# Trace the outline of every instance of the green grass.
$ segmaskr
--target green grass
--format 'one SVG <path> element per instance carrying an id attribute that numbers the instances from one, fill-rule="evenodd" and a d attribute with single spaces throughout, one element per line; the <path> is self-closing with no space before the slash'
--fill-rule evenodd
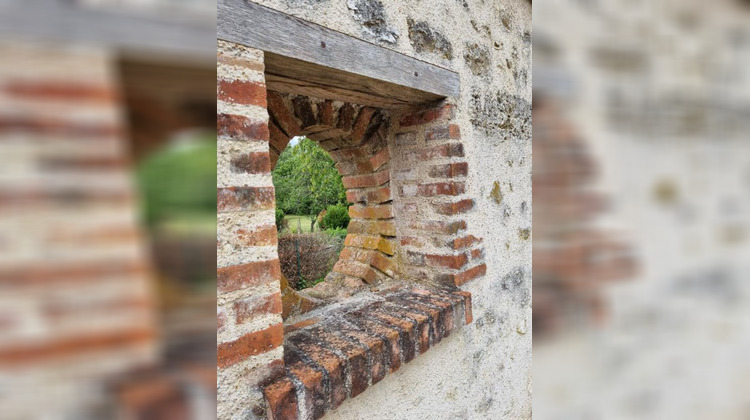
<path id="1" fill-rule="evenodd" d="M 301 226 L 301 232 L 311 232 L 311 223 L 313 218 L 308 215 L 286 215 L 284 218 L 287 223 L 290 232 L 297 233 L 298 219 Z"/>

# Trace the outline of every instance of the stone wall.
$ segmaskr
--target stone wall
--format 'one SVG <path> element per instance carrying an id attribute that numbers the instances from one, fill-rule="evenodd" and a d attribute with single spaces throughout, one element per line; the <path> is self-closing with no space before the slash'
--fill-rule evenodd
<path id="1" fill-rule="evenodd" d="M 535 39 L 534 90 L 558 103 L 558 118 L 568 121 L 564 129 L 549 127 L 548 138 L 575 136 L 599 172 L 588 187 L 608 198 L 608 207 L 591 227 L 621 232 L 637 261 L 638 271 L 623 282 L 588 284 L 601 298 L 601 309 L 609 315 L 599 328 L 581 322 L 548 342 L 534 346 L 534 414 L 544 418 L 746 418 L 750 412 L 746 392 L 749 377 L 748 302 L 750 203 L 750 150 L 748 140 L 750 97 L 750 37 L 747 2 L 730 0 L 707 4 L 678 1 L 658 1 L 638 4 L 613 1 L 591 2 L 539 2 L 534 12 Z M 541 200 L 535 200 L 535 232 L 556 208 L 544 208 Z M 546 170 L 535 154 L 534 172 Z"/>
<path id="2" fill-rule="evenodd" d="M 259 2 L 283 12 L 459 72 L 461 94 L 441 104 L 408 111 L 388 111 L 381 135 L 388 147 L 353 160 L 330 149 L 347 184 L 354 219 L 343 260 L 354 261 L 351 269 L 338 266 L 348 276 L 383 289 L 394 283 L 461 288 L 472 298 L 473 322 L 449 335 L 437 323 L 423 331 L 435 348 L 423 347 L 409 364 L 391 365 L 390 374 L 354 398 L 331 404 L 329 418 L 408 418 L 416 414 L 455 417 L 528 418 L 531 414 L 531 310 L 530 293 L 531 179 L 530 4 L 524 0 L 500 4 L 424 1 L 404 11 L 400 2 L 358 1 L 324 2 Z M 219 41 L 219 249 L 219 414 L 223 419 L 269 415 L 269 406 L 260 393 L 265 380 L 279 375 L 283 357 L 288 374 L 294 360 L 290 324 L 282 347 L 279 332 L 281 320 L 276 303 L 281 286 L 270 279 L 278 276 L 273 243 L 247 244 L 238 239 L 243 228 L 272 225 L 273 195 L 269 171 L 275 154 L 282 150 L 291 135 L 272 103 L 275 93 L 262 93 L 262 63 L 259 52 Z M 293 383 L 297 414 L 316 412 L 314 375 L 306 383 Z M 395 255 L 392 280 L 371 278 L 354 268 L 372 268 L 376 276 L 382 273 L 377 256 L 390 254 L 373 245 L 378 236 Z M 434 292 L 422 291 L 434 297 L 416 312 L 438 321 L 446 301 Z M 304 99 L 285 98 L 297 124 L 305 124 Z M 233 158 L 253 154 L 254 169 L 231 172 Z M 363 305 L 391 305 L 367 290 L 354 296 Z M 325 113 L 327 102 L 311 98 L 314 127 Z M 235 302 L 247 299 L 251 315 L 238 324 Z M 393 319 L 382 319 L 399 337 L 412 329 Z M 349 317 L 359 334 L 368 334 L 367 322 Z M 369 203 L 379 191 L 388 182 L 388 200 Z M 381 150 L 388 150 L 388 162 L 381 162 L 371 163 Z M 387 221 L 395 230 L 373 231 Z M 321 358 L 327 372 L 330 379 L 335 369 Z M 275 392 L 273 401 L 293 404 Z M 416 329 L 423 315 L 411 314 Z M 315 318 L 293 328 L 310 328 Z M 346 310 L 355 317 L 366 309 Z M 269 296 L 270 301 L 253 300 L 257 296 Z M 462 319 L 454 306 L 452 319 Z M 343 104 L 331 104 L 340 114 Z M 273 403 L 271 413 L 282 406 Z M 270 149 L 267 165 L 264 153 Z"/>

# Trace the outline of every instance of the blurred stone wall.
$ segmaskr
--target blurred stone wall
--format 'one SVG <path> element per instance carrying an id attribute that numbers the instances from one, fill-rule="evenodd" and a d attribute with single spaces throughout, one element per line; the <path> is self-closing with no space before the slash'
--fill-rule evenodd
<path id="1" fill-rule="evenodd" d="M 692 2 L 548 1 L 534 5 L 534 95 L 557 104 L 558 116 L 567 126 L 546 134 L 537 130 L 535 113 L 535 135 L 563 138 L 573 133 L 599 170 L 591 189 L 607 198 L 608 205 L 599 217 L 586 222 L 590 228 L 616 231 L 631 250 L 638 268 L 634 275 L 613 284 L 594 283 L 605 318 L 599 327 L 585 321 L 568 323 L 564 329 L 534 345 L 534 414 L 540 418 L 629 418 L 738 419 L 750 416 L 750 402 L 746 396 L 750 367 L 746 356 L 750 347 L 747 336 L 750 295 L 747 279 L 750 274 L 750 145 L 748 135 L 750 108 L 750 29 L 747 2 L 721 1 L 710 4 Z M 553 208 L 537 195 L 535 183 L 535 227 L 545 225 Z M 534 176 L 550 168 L 535 153 Z M 537 246 L 535 241 L 535 276 L 537 272 Z"/>

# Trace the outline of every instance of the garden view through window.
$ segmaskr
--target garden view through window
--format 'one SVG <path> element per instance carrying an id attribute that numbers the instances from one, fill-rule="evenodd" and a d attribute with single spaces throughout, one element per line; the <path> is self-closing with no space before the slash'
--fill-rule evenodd
<path id="1" fill-rule="evenodd" d="M 349 219 L 346 191 L 334 162 L 328 153 L 315 142 L 305 137 L 294 137 L 281 155 L 272 173 L 276 197 L 276 222 L 278 233 L 278 247 L 281 270 L 290 287 L 299 290 L 311 287 L 323 281 L 338 259 L 346 238 Z"/>

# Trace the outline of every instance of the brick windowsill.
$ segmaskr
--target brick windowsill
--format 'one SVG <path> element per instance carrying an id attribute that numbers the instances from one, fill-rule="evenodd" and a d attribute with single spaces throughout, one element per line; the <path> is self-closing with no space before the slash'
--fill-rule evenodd
<path id="1" fill-rule="evenodd" d="M 362 305 L 338 309 L 330 314 L 298 323 L 295 329 L 288 328 L 284 341 L 284 358 L 286 374 L 264 388 L 270 419 L 317 419 L 341 405 L 347 399 L 357 396 L 370 386 L 380 381 L 387 373 L 397 371 L 399 367 L 425 352 L 456 330 L 472 321 L 470 293 L 461 291 L 433 290 L 403 288 L 384 292 Z"/>

